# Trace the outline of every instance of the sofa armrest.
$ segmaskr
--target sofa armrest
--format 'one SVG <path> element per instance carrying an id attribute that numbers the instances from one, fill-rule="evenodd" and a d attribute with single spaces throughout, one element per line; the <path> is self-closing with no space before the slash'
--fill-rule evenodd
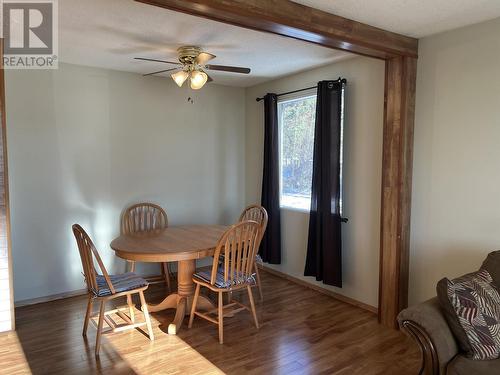
<path id="1" fill-rule="evenodd" d="M 456 341 L 441 311 L 437 298 L 433 298 L 425 302 L 408 308 L 402 311 L 398 316 L 398 321 L 401 328 L 411 337 L 417 342 L 422 354 L 422 360 L 421 369 L 419 374 L 428 375 L 442 375 L 446 373 L 446 366 L 456 355 L 459 351 Z"/>

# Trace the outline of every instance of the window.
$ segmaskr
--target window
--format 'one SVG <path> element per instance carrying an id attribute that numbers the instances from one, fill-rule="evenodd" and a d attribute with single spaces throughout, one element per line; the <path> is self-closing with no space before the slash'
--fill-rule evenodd
<path id="1" fill-rule="evenodd" d="M 280 133 L 280 206 L 290 208 L 301 210 L 310 210 L 314 139 L 316 104 L 316 94 L 312 95 L 310 94 L 296 98 L 283 100 L 278 102 L 278 118 Z"/>

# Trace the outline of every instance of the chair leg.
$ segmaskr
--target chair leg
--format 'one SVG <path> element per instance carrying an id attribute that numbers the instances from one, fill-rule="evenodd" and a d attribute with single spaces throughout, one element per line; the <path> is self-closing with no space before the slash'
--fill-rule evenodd
<path id="1" fill-rule="evenodd" d="M 261 301 L 263 301 L 263 296 L 261 283 L 258 266 L 257 267 L 257 262 L 254 262 L 254 266 L 257 282 L 257 286 L 259 290 L 260 298 Z"/>
<path id="2" fill-rule="evenodd" d="M 200 284 L 196 284 L 196 288 L 194 298 L 192 302 L 192 306 L 190 316 L 188 327 L 189 328 L 193 327 L 192 326 L 196 310 L 196 307 L 199 295 L 201 285 Z"/>
<path id="3" fill-rule="evenodd" d="M 170 273 L 168 267 L 168 263 L 165 262 L 161 264 L 162 269 L 162 273 L 164 277 L 169 293 L 171 293 L 171 286 Z"/>
<path id="4" fill-rule="evenodd" d="M 100 303 L 100 307 L 99 318 L 98 323 L 96 340 L 95 355 L 99 357 L 99 355 L 101 340 L 103 325 L 105 310 L 105 300 L 101 300 Z"/>
<path id="5" fill-rule="evenodd" d="M 251 308 L 255 324 L 256 328 L 259 329 L 259 325 L 256 312 L 255 305 L 252 292 L 251 287 L 250 285 L 247 285 L 247 289 L 251 306 Z"/>
<path id="6" fill-rule="evenodd" d="M 127 304 L 129 308 L 129 312 L 130 318 L 133 324 L 134 322 L 135 324 L 135 314 L 134 305 L 132 300 L 132 296 L 130 295 L 128 295 L 126 296 L 127 300 Z"/>
<path id="7" fill-rule="evenodd" d="M 232 300 L 232 295 L 233 297 L 232 291 L 230 291 L 226 294 L 228 295 L 227 299 L 227 303 L 230 304 Z"/>
<path id="8" fill-rule="evenodd" d="M 218 295 L 218 320 L 219 340 L 219 344 L 223 344 L 223 296 L 223 292 L 219 290 Z"/>
<path id="9" fill-rule="evenodd" d="M 127 262 L 130 264 L 130 268 L 129 272 L 135 272 L 135 263 L 136 262 L 132 261 Z"/>
<path id="10" fill-rule="evenodd" d="M 140 297 L 142 310 L 146 321 L 146 323 L 148 330 L 149 337 L 151 341 L 154 341 L 154 336 L 151 322 L 150 317 L 145 299 L 143 292 L 144 291 L 140 291 L 139 294 Z"/>
<path id="11" fill-rule="evenodd" d="M 93 296 L 89 294 L 88 301 L 85 318 L 84 323 L 82 336 L 83 335 L 85 338 L 87 335 L 88 322 L 89 322 L 92 310 L 93 302 Z"/>

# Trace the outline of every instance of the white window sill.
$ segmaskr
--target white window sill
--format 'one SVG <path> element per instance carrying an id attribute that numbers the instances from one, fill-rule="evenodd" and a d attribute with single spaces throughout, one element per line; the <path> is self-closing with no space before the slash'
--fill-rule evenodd
<path id="1" fill-rule="evenodd" d="M 311 201 L 309 197 L 300 196 L 292 195 L 281 195 L 280 200 L 280 208 L 293 211 L 304 212 L 308 213 L 310 211 L 310 207 Z"/>

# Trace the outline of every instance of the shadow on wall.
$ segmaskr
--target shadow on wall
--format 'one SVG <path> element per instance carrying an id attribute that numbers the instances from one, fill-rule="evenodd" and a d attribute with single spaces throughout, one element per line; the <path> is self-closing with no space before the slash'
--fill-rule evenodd
<path id="1" fill-rule="evenodd" d="M 15 298 L 20 301 L 84 289 L 80 257 L 71 229 L 72 224 L 78 223 L 89 233 L 111 274 L 125 271 L 125 262 L 117 257 L 108 245 L 119 233 L 120 212 L 130 203 L 149 201 L 157 203 L 166 209 L 171 225 L 194 224 L 230 224 L 236 220 L 244 205 L 244 89 L 213 85 L 203 90 L 196 99 L 197 111 L 193 111 L 174 83 L 164 79 L 145 79 L 138 75 L 62 63 L 57 71 L 27 71 L 6 73 L 7 94 L 9 143 L 18 146 L 9 148 L 12 218 L 12 228 Z M 157 273 L 157 265 L 140 263 L 138 273 Z M 165 102 L 165 95 L 172 97 Z"/>

